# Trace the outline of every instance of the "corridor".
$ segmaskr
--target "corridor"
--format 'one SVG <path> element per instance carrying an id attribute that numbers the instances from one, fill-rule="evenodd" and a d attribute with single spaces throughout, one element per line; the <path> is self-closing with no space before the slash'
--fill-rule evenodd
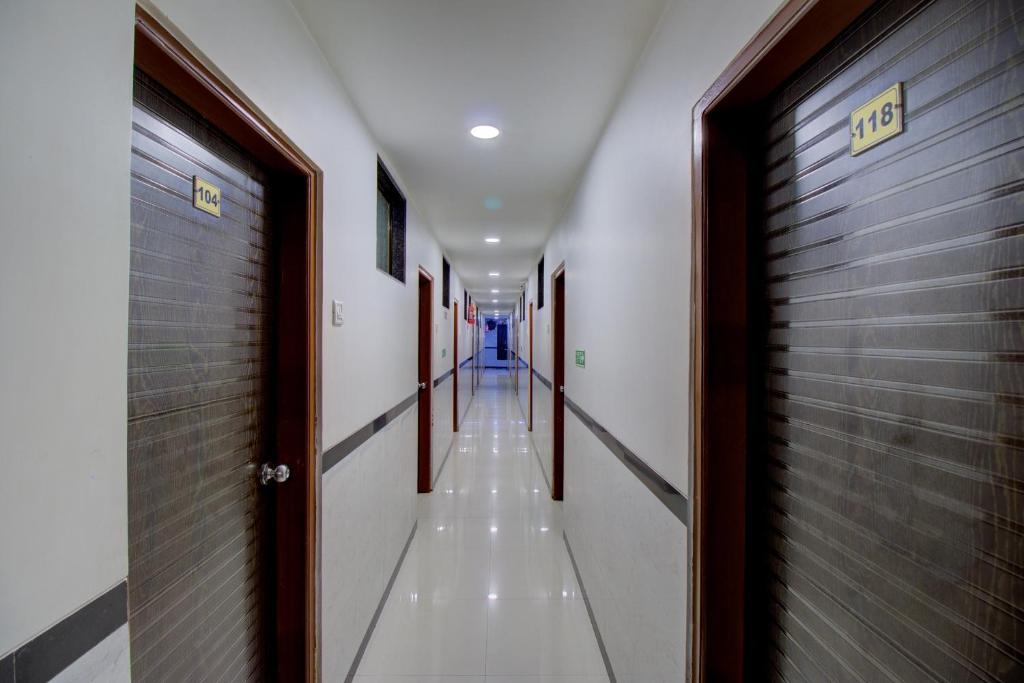
<path id="1" fill-rule="evenodd" d="M 0 683 L 273 683 L 399 683 L 1024 682 L 1024 0 L 3 0 L 0 4 L 0 321 Z"/>
<path id="2" fill-rule="evenodd" d="M 486 370 L 432 493 L 419 495 L 419 523 L 354 679 L 362 683 L 441 682 L 474 683 L 493 682 L 595 683 L 608 680 L 599 647 L 562 533 L 561 503 L 553 502 L 509 377 L 503 370 Z"/>

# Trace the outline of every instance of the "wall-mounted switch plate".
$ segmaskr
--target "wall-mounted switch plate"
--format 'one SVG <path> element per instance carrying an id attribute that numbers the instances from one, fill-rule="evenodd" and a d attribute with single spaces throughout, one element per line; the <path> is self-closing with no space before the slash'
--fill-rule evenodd
<path id="1" fill-rule="evenodd" d="M 343 309 L 343 302 L 338 300 L 333 300 L 333 326 L 338 327 L 342 326 L 344 324 Z"/>

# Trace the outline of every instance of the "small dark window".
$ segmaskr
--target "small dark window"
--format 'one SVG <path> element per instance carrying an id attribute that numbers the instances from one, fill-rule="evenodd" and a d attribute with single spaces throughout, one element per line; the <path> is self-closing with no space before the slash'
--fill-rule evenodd
<path id="1" fill-rule="evenodd" d="M 406 201 L 390 174 L 378 157 L 377 176 L 378 183 L 377 202 L 377 235 L 376 264 L 377 268 L 404 283 L 405 279 L 406 206 Z"/>
<path id="2" fill-rule="evenodd" d="M 537 309 L 539 310 L 543 308 L 544 304 L 544 257 L 542 256 L 539 262 L 538 267 L 537 299 Z"/>
<path id="3" fill-rule="evenodd" d="M 526 318 L 526 300 L 525 291 L 521 292 L 520 315 L 520 320 L 525 322 Z"/>
<path id="4" fill-rule="evenodd" d="M 469 300 L 468 291 L 464 289 L 464 303 L 463 308 L 464 320 L 468 320 Z"/>
<path id="5" fill-rule="evenodd" d="M 451 296 L 450 285 L 450 265 L 447 259 L 443 258 L 442 263 L 442 305 L 446 308 L 451 308 L 450 300 Z"/>

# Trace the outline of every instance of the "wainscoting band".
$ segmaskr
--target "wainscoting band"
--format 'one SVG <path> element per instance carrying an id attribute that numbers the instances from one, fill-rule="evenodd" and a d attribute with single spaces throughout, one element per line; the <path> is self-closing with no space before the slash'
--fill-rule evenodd
<path id="1" fill-rule="evenodd" d="M 689 507 L 687 498 L 646 463 L 617 439 L 569 398 L 564 396 L 565 406 L 640 480 L 684 525 L 688 525 L 689 517 Z"/>
<path id="2" fill-rule="evenodd" d="M 40 683 L 50 680 L 100 643 L 127 622 L 128 588 L 125 580 L 77 610 L 11 653 L 0 659 L 0 682 L 5 683 Z"/>
<path id="3" fill-rule="evenodd" d="M 418 390 L 397 405 L 355 432 L 325 452 L 322 459 L 322 473 L 325 473 L 357 449 L 373 436 L 397 418 L 407 410 L 417 403 L 419 394 Z"/>
<path id="4" fill-rule="evenodd" d="M 455 372 L 451 369 L 450 369 L 444 373 L 439 377 L 434 380 L 433 383 L 434 388 L 436 388 Z"/>
<path id="5" fill-rule="evenodd" d="M 547 387 L 549 390 L 552 389 L 552 383 L 540 373 L 535 369 L 533 369 L 533 373 L 543 385 Z"/>
<path id="6" fill-rule="evenodd" d="M 369 625 L 357 651 L 356 655 L 345 678 L 345 683 L 352 683 L 379 619 L 398 575 L 418 527 L 418 521 L 416 521 L 408 538 Z"/>
<path id="7" fill-rule="evenodd" d="M 607 675 L 610 683 L 616 683 L 616 678 L 605 646 L 590 602 L 566 532 L 563 529 L 563 537 L 570 560 L 585 604 L 599 648 L 606 670 Z"/>

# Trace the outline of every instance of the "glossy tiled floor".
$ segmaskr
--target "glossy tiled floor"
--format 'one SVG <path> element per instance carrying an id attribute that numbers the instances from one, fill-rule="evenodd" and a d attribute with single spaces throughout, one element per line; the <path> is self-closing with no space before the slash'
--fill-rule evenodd
<path id="1" fill-rule="evenodd" d="M 529 683 L 595 683 L 608 680 L 594 634 L 562 536 L 560 503 L 552 502 L 521 413 L 505 373 L 490 371 L 484 376 L 433 493 L 420 496 L 418 529 L 363 658 L 356 680 L 362 683 Z"/>

